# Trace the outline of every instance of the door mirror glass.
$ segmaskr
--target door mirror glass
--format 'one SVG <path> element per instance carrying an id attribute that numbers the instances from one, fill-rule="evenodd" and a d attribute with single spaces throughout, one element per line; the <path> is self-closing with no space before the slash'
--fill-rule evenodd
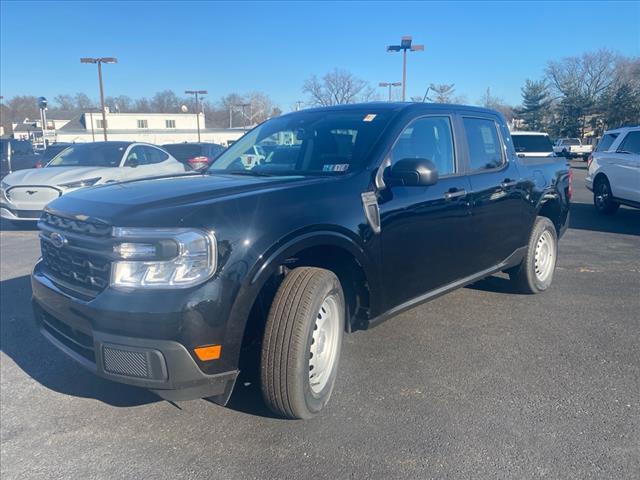
<path id="1" fill-rule="evenodd" d="M 398 161 L 386 170 L 385 175 L 391 184 L 407 186 L 427 186 L 435 184 L 438 180 L 438 171 L 436 166 L 431 160 L 422 158 L 407 158 Z"/>

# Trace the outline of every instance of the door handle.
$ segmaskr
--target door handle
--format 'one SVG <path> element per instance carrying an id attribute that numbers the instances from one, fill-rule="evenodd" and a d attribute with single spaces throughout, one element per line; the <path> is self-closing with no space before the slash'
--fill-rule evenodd
<path id="1" fill-rule="evenodd" d="M 450 200 L 454 198 L 465 196 L 467 194 L 466 190 L 462 189 L 460 190 L 456 190 L 445 192 L 443 196 L 445 200 Z"/>
<path id="2" fill-rule="evenodd" d="M 517 181 L 507 178 L 502 182 L 500 186 L 503 188 L 509 188 L 517 185 L 518 183 Z"/>

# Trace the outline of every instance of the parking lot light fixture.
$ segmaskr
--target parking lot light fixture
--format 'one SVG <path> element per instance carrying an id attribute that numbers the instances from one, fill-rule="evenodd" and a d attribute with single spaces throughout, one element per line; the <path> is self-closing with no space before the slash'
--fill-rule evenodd
<path id="1" fill-rule="evenodd" d="M 399 82 L 380 82 L 379 85 L 381 87 L 388 87 L 388 100 L 390 103 L 392 99 L 391 94 L 392 87 L 396 87 L 401 85 L 403 83 Z"/>
<path id="2" fill-rule="evenodd" d="M 412 44 L 412 36 L 402 36 L 400 45 L 393 45 L 387 46 L 387 52 L 396 52 L 403 51 L 403 68 L 402 91 L 402 101 L 405 101 L 406 97 L 406 55 L 407 51 L 424 51 L 424 45 L 416 45 Z"/>
<path id="3" fill-rule="evenodd" d="M 97 64 L 98 68 L 98 72 L 100 95 L 101 106 L 103 123 L 103 130 L 104 140 L 107 141 L 107 130 L 106 113 L 104 99 L 104 93 L 102 75 L 102 69 L 101 67 L 103 63 L 109 64 L 113 64 L 117 63 L 117 58 L 113 57 L 83 57 L 79 59 L 81 63 L 90 64 Z"/>
<path id="4" fill-rule="evenodd" d="M 199 115 L 200 115 L 199 102 L 199 95 L 203 95 L 208 94 L 208 90 L 186 90 L 184 94 L 195 95 L 195 109 L 197 124 L 197 130 L 198 144 L 201 141 Z"/>

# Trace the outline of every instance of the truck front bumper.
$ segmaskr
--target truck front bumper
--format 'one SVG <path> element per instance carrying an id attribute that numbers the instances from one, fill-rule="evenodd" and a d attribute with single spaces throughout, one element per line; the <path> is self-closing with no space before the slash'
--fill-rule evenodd
<path id="1" fill-rule="evenodd" d="M 91 319 L 76 299 L 67 295 L 38 270 L 37 265 L 32 276 L 33 306 L 35 322 L 43 336 L 66 355 L 97 375 L 113 381 L 150 389 L 164 399 L 175 401 L 209 397 L 217 403 L 226 404 L 234 386 L 238 370 L 208 375 L 200 369 L 184 345 L 174 340 L 136 337 L 110 332 L 99 331 L 93 328 Z"/>

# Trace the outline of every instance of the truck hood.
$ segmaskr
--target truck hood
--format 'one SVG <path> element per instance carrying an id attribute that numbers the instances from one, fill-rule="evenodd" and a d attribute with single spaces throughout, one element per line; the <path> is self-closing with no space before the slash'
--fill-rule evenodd
<path id="1" fill-rule="evenodd" d="M 194 211 L 191 207 L 202 206 L 216 201 L 229 199 L 273 189 L 287 188 L 294 184 L 316 183 L 329 181 L 331 177 L 306 177 L 302 176 L 272 177 L 259 177 L 223 174 L 184 174 L 175 176 L 155 178 L 104 185 L 76 190 L 59 198 L 48 205 L 47 210 L 67 216 L 78 215 L 124 226 L 141 218 L 149 219 L 158 215 L 156 222 L 165 223 L 175 223 L 177 216 L 186 216 Z"/>
<path id="2" fill-rule="evenodd" d="M 47 167 L 45 168 L 35 168 L 16 171 L 8 175 L 4 178 L 4 182 L 11 186 L 19 186 L 23 185 L 34 186 L 40 185 L 49 186 L 53 186 L 92 178 L 101 177 L 101 182 L 111 178 L 113 173 L 111 168 L 97 167 Z"/>

